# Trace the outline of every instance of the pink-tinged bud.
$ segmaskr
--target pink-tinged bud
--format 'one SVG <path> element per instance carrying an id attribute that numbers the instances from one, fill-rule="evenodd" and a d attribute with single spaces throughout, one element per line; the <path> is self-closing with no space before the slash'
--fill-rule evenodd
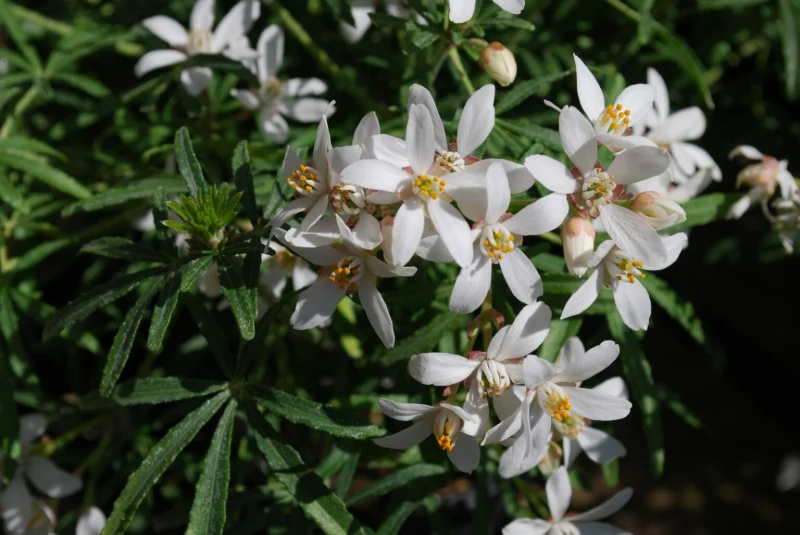
<path id="1" fill-rule="evenodd" d="M 742 170 L 737 176 L 737 187 L 743 184 L 753 187 L 759 187 L 766 191 L 771 195 L 775 190 L 777 183 L 777 177 L 780 170 L 780 163 L 774 158 L 770 156 L 764 156 L 762 162 L 749 165 Z"/>
<path id="2" fill-rule="evenodd" d="M 579 217 L 571 217 L 562 227 L 561 236 L 564 253 L 564 258 L 570 273 L 575 275 L 582 276 L 588 269 L 587 261 L 593 252 L 596 233 L 590 221 Z"/>
<path id="3" fill-rule="evenodd" d="M 517 64 L 513 53 L 501 43 L 496 41 L 489 44 L 481 53 L 479 61 L 480 66 L 485 70 L 490 77 L 504 87 L 510 85 L 515 79 L 517 72 Z"/>
<path id="4" fill-rule="evenodd" d="M 676 202 L 662 196 L 658 193 L 653 191 L 649 191 L 641 193 L 635 197 L 630 207 L 633 212 L 637 213 L 644 218 L 651 227 L 657 230 L 667 228 L 686 221 L 686 214 L 682 207 Z"/>

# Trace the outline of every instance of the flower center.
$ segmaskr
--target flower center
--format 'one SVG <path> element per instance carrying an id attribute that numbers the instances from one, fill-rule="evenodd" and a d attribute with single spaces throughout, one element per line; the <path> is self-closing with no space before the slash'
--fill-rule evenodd
<path id="1" fill-rule="evenodd" d="M 340 290 L 351 291 L 356 291 L 358 287 L 358 281 L 363 275 L 362 262 L 361 258 L 345 257 L 331 267 L 331 271 L 329 275 L 329 280 L 337 284 Z"/>
<path id="2" fill-rule="evenodd" d="M 484 228 L 480 245 L 482 251 L 493 263 L 497 263 L 504 258 L 504 255 L 510 253 L 514 250 L 516 237 L 506 229 L 503 225 L 495 224 Z"/>
<path id="3" fill-rule="evenodd" d="M 421 174 L 414 179 L 412 191 L 421 198 L 436 200 L 445 191 L 446 181 L 436 176 Z"/>
<path id="4" fill-rule="evenodd" d="M 262 106 L 273 110 L 276 108 L 282 97 L 284 89 L 284 83 L 277 78 L 273 76 L 262 83 L 262 85 L 258 93 Z"/>
<path id="5" fill-rule="evenodd" d="M 282 250 L 274 255 L 271 260 L 273 264 L 277 264 L 279 267 L 288 272 L 291 272 L 294 268 L 297 262 L 297 256 L 287 250 Z"/>
<path id="6" fill-rule="evenodd" d="M 503 364 L 492 359 L 485 359 L 482 363 L 478 370 L 477 378 L 482 398 L 488 398 L 500 396 L 506 389 L 510 388 L 511 384 L 508 374 Z"/>
<path id="7" fill-rule="evenodd" d="M 465 169 L 466 165 L 464 160 L 458 152 L 452 151 L 446 151 L 440 155 L 437 164 L 451 172 L 461 171 Z"/>
<path id="8" fill-rule="evenodd" d="M 434 422 L 434 433 L 437 439 L 437 442 L 441 450 L 452 452 L 454 448 L 457 436 L 463 425 L 461 418 L 449 410 L 443 408 L 437 416 Z"/>
<path id="9" fill-rule="evenodd" d="M 601 127 L 605 129 L 608 133 L 617 134 L 623 134 L 630 126 L 630 120 L 631 110 L 625 109 L 622 104 L 618 103 L 615 105 L 608 105 L 597 121 Z"/>
<path id="10" fill-rule="evenodd" d="M 571 438 L 575 438 L 582 432 L 585 427 L 585 420 L 583 417 L 576 414 L 570 410 L 566 417 L 562 417 L 561 419 L 556 419 L 554 416 L 553 427 L 562 435 Z"/>
<path id="11" fill-rule="evenodd" d="M 357 186 L 338 183 L 330 188 L 328 196 L 331 207 L 339 214 L 358 215 L 366 206 L 366 196 L 362 188 Z"/>
<path id="12" fill-rule="evenodd" d="M 209 53 L 212 51 L 212 34 L 210 30 L 206 29 L 190 29 L 186 49 L 188 55 L 191 55 Z"/>
<path id="13" fill-rule="evenodd" d="M 294 192 L 304 195 L 308 195 L 318 190 L 319 182 L 316 170 L 306 165 L 300 165 L 297 170 L 292 171 L 292 176 L 286 178 L 287 183 L 296 191 Z"/>
<path id="14" fill-rule="evenodd" d="M 538 387 L 542 389 L 542 408 L 557 422 L 563 422 L 571 417 L 571 404 L 568 396 L 560 387 L 549 381 Z"/>
<path id="15" fill-rule="evenodd" d="M 644 267 L 642 262 L 633 259 L 617 248 L 607 257 L 605 263 L 606 267 L 611 275 L 618 281 L 627 282 L 633 284 L 636 277 L 645 278 L 646 274 L 640 271 Z"/>
<path id="16" fill-rule="evenodd" d="M 613 197 L 616 186 L 613 176 L 597 167 L 590 176 L 583 181 L 582 188 L 581 197 L 586 206 L 590 209 L 600 204 L 610 204 Z"/>

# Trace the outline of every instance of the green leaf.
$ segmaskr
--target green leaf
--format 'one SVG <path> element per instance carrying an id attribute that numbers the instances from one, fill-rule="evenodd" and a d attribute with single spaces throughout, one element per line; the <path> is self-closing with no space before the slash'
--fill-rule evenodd
<path id="1" fill-rule="evenodd" d="M 183 274 L 180 291 L 182 292 L 187 292 L 192 290 L 196 282 L 214 263 L 216 258 L 211 255 L 203 256 L 186 265 L 182 269 Z"/>
<path id="2" fill-rule="evenodd" d="M 205 535 L 222 534 L 225 526 L 227 513 L 227 502 L 230 480 L 230 466 L 233 429 L 237 408 L 237 401 L 232 399 L 228 404 L 219 422 L 205 459 L 202 473 L 196 485 L 195 497 L 191 509 L 189 523 L 186 531 L 187 535 Z"/>
<path id="3" fill-rule="evenodd" d="M 0 150 L 0 165 L 4 165 L 21 171 L 34 177 L 45 183 L 54 189 L 73 196 L 79 199 L 85 199 L 91 196 L 91 192 L 81 184 L 74 178 L 55 168 L 48 165 L 37 159 L 32 158 L 28 153 L 17 151 L 4 151 Z"/>
<path id="4" fill-rule="evenodd" d="M 22 192 L 15 187 L 4 174 L 0 173 L 0 200 L 9 205 L 15 210 L 22 210 L 25 204 L 25 200 Z"/>
<path id="5" fill-rule="evenodd" d="M 128 482 L 115 502 L 113 510 L 101 535 L 110 535 L 124 533 L 130 524 L 138 508 L 150 490 L 174 461 L 183 449 L 190 443 L 200 430 L 218 411 L 231 395 L 226 391 L 219 394 L 188 414 L 183 420 L 174 427 L 156 444 L 151 448 L 147 457 L 133 474 L 128 478 Z"/>
<path id="6" fill-rule="evenodd" d="M 406 499 L 390 513 L 376 532 L 376 535 L 394 535 L 398 533 L 405 522 L 423 502 L 423 500 L 413 499 Z"/>
<path id="7" fill-rule="evenodd" d="M 180 400 L 207 396 L 227 389 L 227 384 L 223 382 L 180 378 L 176 377 L 155 378 L 135 379 L 118 384 L 107 398 L 96 391 L 81 397 L 77 405 L 83 410 L 102 410 L 116 408 L 122 406 L 149 405 L 172 402 Z"/>
<path id="8" fill-rule="evenodd" d="M 550 330 L 546 338 L 536 353 L 536 355 L 553 363 L 558 356 L 562 347 L 568 339 L 577 335 L 583 320 L 579 317 L 564 320 L 554 319 L 551 322 Z"/>
<path id="9" fill-rule="evenodd" d="M 499 98 L 495 107 L 495 112 L 498 116 L 514 108 L 550 84 L 563 78 L 571 74 L 574 71 L 570 70 L 559 73 L 551 74 L 547 76 L 540 77 L 534 80 L 529 80 L 514 84 L 513 88 L 504 94 Z"/>
<path id="10" fill-rule="evenodd" d="M 225 375 L 232 378 L 232 367 L 234 360 L 233 356 L 230 351 L 227 340 L 223 331 L 211 312 L 207 308 L 205 301 L 200 299 L 193 295 L 185 293 L 180 295 L 185 307 L 190 313 L 197 324 L 200 332 L 207 341 L 212 354 Z"/>
<path id="11" fill-rule="evenodd" d="M 425 463 L 421 464 L 417 464 L 403 468 L 381 479 L 352 496 L 347 502 L 347 506 L 351 506 L 361 501 L 385 495 L 393 491 L 403 487 L 415 480 L 422 478 L 428 478 L 441 475 L 446 473 L 447 469 L 440 465 L 428 464 Z"/>
<path id="12" fill-rule="evenodd" d="M 0 460 L 0 480 L 4 475 L 13 476 L 12 463 L 7 461 L 13 460 L 12 453 L 18 440 L 19 418 L 14 397 L 14 382 L 9 358 L 11 352 L 6 349 L 5 337 L 7 333 L 13 332 L 18 329 L 18 323 L 11 299 L 5 289 L 0 289 L 0 331 L 3 335 L 0 339 Z"/>
<path id="13" fill-rule="evenodd" d="M 352 12 L 352 0 L 324 0 L 327 5 L 334 15 L 337 20 L 344 22 L 355 27 L 355 23 Z"/>
<path id="14" fill-rule="evenodd" d="M 147 346 L 152 352 L 161 349 L 166 331 L 175 313 L 180 293 L 181 279 L 181 271 L 175 271 L 166 283 L 161 287 L 158 299 L 151 318 L 150 326 L 148 335 Z"/>
<path id="15" fill-rule="evenodd" d="M 160 188 L 166 194 L 173 194 L 186 192 L 186 184 L 175 176 L 162 176 L 132 182 L 124 186 L 111 189 L 84 200 L 71 204 L 62 210 L 62 216 L 67 217 L 78 212 L 88 212 L 95 211 L 126 203 L 135 200 L 152 197 Z"/>
<path id="16" fill-rule="evenodd" d="M 65 161 L 67 157 L 62 153 L 49 145 L 38 140 L 21 137 L 8 137 L 10 138 L 0 139 L 0 150 L 13 152 L 14 150 L 49 156 Z"/>
<path id="17" fill-rule="evenodd" d="M 239 328 L 242 338 L 246 340 L 252 340 L 255 335 L 255 323 L 257 307 L 257 289 L 253 287 L 247 287 L 240 271 L 227 257 L 217 256 L 217 265 L 222 291 L 229 303 Z"/>
<path id="18" fill-rule="evenodd" d="M 258 404 L 286 419 L 299 424 L 340 437 L 356 439 L 363 439 L 377 437 L 384 434 L 384 430 L 379 427 L 366 423 L 366 418 L 348 410 L 317 403 L 294 396 L 285 392 L 264 387 L 249 386 L 248 391 Z"/>
<path id="19" fill-rule="evenodd" d="M 0 0 L 0 19 L 3 23 L 4 29 L 12 39 L 19 50 L 32 66 L 35 72 L 41 72 L 42 66 L 39 57 L 34 48 L 28 41 L 24 29 L 10 8 L 10 3 L 5 0 Z"/>
<path id="20" fill-rule="evenodd" d="M 101 395 L 110 395 L 120 376 L 128 359 L 140 324 L 143 319 L 151 301 L 163 284 L 165 276 L 162 276 L 153 283 L 147 291 L 142 294 L 133 307 L 127 313 L 114 338 L 113 344 L 107 356 L 101 379 L 100 390 Z"/>
<path id="21" fill-rule="evenodd" d="M 800 6 L 795 5 L 789 0 L 779 0 L 778 3 L 779 8 L 781 36 L 784 57 L 786 94 L 791 99 L 795 98 L 796 93 L 800 60 L 800 46 L 798 43 L 798 13 L 800 13 Z"/>
<path id="22" fill-rule="evenodd" d="M 387 365 L 408 359 L 415 354 L 431 351 L 445 334 L 462 329 L 469 323 L 470 317 L 466 315 L 448 311 L 439 316 L 425 325 L 384 353 L 380 358 L 382 364 Z"/>
<path id="23" fill-rule="evenodd" d="M 659 399 L 659 393 L 653 380 L 650 366 L 634 332 L 624 326 L 621 316 L 616 311 L 607 316 L 608 326 L 613 338 L 620 344 L 621 348 L 620 354 L 623 371 L 637 405 L 641 412 L 650 455 L 650 464 L 652 473 L 658 478 L 663 472 L 665 457 L 661 416 L 661 403 Z"/>
<path id="24" fill-rule="evenodd" d="M 711 10 L 734 9 L 741 9 L 765 3 L 770 0 L 698 0 L 698 8 L 701 10 Z"/>
<path id="25" fill-rule="evenodd" d="M 515 122 L 505 119 L 497 119 L 495 128 L 499 127 L 506 129 L 515 134 L 523 136 L 529 139 L 533 142 L 538 142 L 551 149 L 558 151 L 562 150 L 561 139 L 558 131 L 553 129 L 541 126 L 533 123 L 528 119 L 521 121 Z"/>
<path id="26" fill-rule="evenodd" d="M 43 335 L 44 342 L 49 340 L 63 329 L 80 321 L 96 310 L 122 297 L 150 278 L 163 275 L 168 271 L 168 267 L 155 267 L 122 276 L 96 287 L 80 296 L 50 318 L 44 328 Z"/>
<path id="27" fill-rule="evenodd" d="M 677 231 L 697 226 L 704 225 L 717 220 L 725 219 L 730 206 L 740 198 L 741 194 L 712 193 L 712 194 L 703 195 L 690 200 L 681 205 L 687 215 L 687 220 L 679 225 L 670 228 L 670 231 Z"/>
<path id="28" fill-rule="evenodd" d="M 277 479 L 281 482 L 308 516 L 315 521 L 322 531 L 329 535 L 367 535 L 366 531 L 349 512 L 341 499 L 328 488 L 320 477 L 306 466 L 298 452 L 278 438 L 275 432 L 255 406 L 247 400 L 243 405 L 249 425 L 249 431 Z"/>
<path id="29" fill-rule="evenodd" d="M 196 198 L 198 190 L 204 190 L 207 184 L 203 176 L 202 169 L 193 149 L 188 129 L 183 127 L 176 132 L 174 141 L 176 158 L 178 167 L 191 196 Z"/>
<path id="30" fill-rule="evenodd" d="M 104 257 L 134 261 L 155 262 L 164 262 L 170 260 L 168 256 L 153 249 L 148 245 L 136 243 L 128 239 L 120 237 L 102 237 L 94 240 L 82 246 L 80 251 Z"/>
<path id="31" fill-rule="evenodd" d="M 256 204 L 255 191 L 248 149 L 247 141 L 241 141 L 237 146 L 234 152 L 233 163 L 233 170 L 234 180 L 237 187 L 243 194 L 241 200 L 245 212 L 253 225 L 256 225 L 259 217 L 258 210 Z"/>
<path id="32" fill-rule="evenodd" d="M 53 75 L 53 79 L 63 82 L 86 93 L 91 96 L 98 98 L 104 97 L 110 94 L 110 89 L 94 78 L 77 73 L 60 72 Z"/>

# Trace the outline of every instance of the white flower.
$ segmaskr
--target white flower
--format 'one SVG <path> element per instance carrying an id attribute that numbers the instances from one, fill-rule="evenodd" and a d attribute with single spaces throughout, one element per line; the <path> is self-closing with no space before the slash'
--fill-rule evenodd
<path id="1" fill-rule="evenodd" d="M 470 229 L 460 212 L 450 204 L 450 186 L 458 186 L 433 173 L 440 169 L 432 169 L 435 150 L 434 126 L 431 115 L 425 105 L 411 104 L 405 142 L 398 140 L 395 153 L 403 163 L 372 159 L 363 159 L 353 163 L 342 171 L 341 178 L 343 183 L 390 193 L 385 203 L 390 204 L 398 196 L 403 202 L 394 218 L 391 257 L 396 265 L 404 265 L 411 259 L 420 243 L 427 214 L 451 255 L 463 268 L 472 262 L 473 251 Z M 376 144 L 385 136 L 372 136 L 370 141 Z"/>
<path id="2" fill-rule="evenodd" d="M 614 202 L 623 194 L 625 186 L 663 173 L 669 167 L 669 157 L 667 152 L 656 147 L 636 146 L 617 154 L 606 171 L 596 163 L 598 151 L 594 128 L 576 108 L 567 106 L 561 112 L 559 122 L 560 135 L 564 149 L 574 166 L 571 171 L 559 161 L 542 155 L 529 156 L 524 164 L 535 178 L 551 191 L 571 196 L 574 205 L 584 217 L 600 218 L 606 230 L 621 247 L 648 264 L 659 264 L 666 261 L 667 252 L 655 230 L 640 216 Z"/>
<path id="3" fill-rule="evenodd" d="M 511 199 L 507 176 L 500 163 L 493 163 L 486 174 L 486 208 L 484 217 L 473 226 L 473 238 L 475 242 L 472 263 L 460 271 L 450 298 L 450 309 L 457 312 L 468 313 L 478 308 L 484 300 L 490 288 L 493 264 L 498 264 L 511 292 L 523 303 L 530 304 L 543 294 L 541 277 L 529 258 L 518 248 L 522 241 L 522 236 L 542 234 L 551 231 L 560 225 L 569 211 L 568 203 L 564 195 L 550 194 L 529 205 L 512 217 L 507 211 Z"/>
<path id="4" fill-rule="evenodd" d="M 570 298 L 567 302 L 562 313 L 561 319 L 571 317 L 584 311 L 596 300 L 603 286 L 612 288 L 616 306 L 625 324 L 632 329 L 637 330 L 647 329 L 651 311 L 651 302 L 647 291 L 637 278 L 645 278 L 645 270 L 654 271 L 664 269 L 676 261 L 688 240 L 685 233 L 678 234 L 661 238 L 668 253 L 667 261 L 657 264 L 648 264 L 627 253 L 612 240 L 608 240 L 600 244 L 595 252 L 588 260 L 587 266 L 595 269 L 592 274 Z"/>
<path id="5" fill-rule="evenodd" d="M 581 276 L 586 272 L 588 268 L 586 263 L 594 250 L 594 243 L 596 236 L 596 231 L 589 220 L 579 217 L 572 217 L 562 225 L 561 237 L 565 262 L 570 273 L 576 275 Z"/>
<path id="6" fill-rule="evenodd" d="M 552 474 L 546 484 L 546 494 L 549 508 L 552 518 L 548 521 L 541 519 L 518 519 L 505 526 L 502 531 L 503 535 L 601 535 L 605 534 L 630 535 L 626 532 L 606 523 L 598 521 L 614 514 L 627 504 L 633 494 L 633 490 L 629 488 L 623 489 L 607 501 L 588 511 L 572 516 L 565 517 L 572 497 L 572 491 L 568 473 L 565 467 L 561 467 Z"/>
<path id="7" fill-rule="evenodd" d="M 92 506 L 87 509 L 79 518 L 76 528 L 76 535 L 99 535 L 105 526 L 107 520 L 106 517 L 99 508 Z"/>
<path id="8" fill-rule="evenodd" d="M 430 435 L 434 435 L 440 448 L 447 453 L 448 457 L 459 470 L 470 473 L 477 467 L 480 459 L 480 448 L 473 436 L 478 430 L 477 418 L 459 407 L 443 402 L 433 406 L 421 404 L 399 403 L 381 398 L 378 403 L 382 413 L 396 420 L 403 421 L 415 421 L 413 425 L 395 434 L 375 439 L 375 443 L 380 446 L 395 449 L 407 449 L 421 442 Z"/>
<path id="9" fill-rule="evenodd" d="M 606 421 L 624 418 L 629 413 L 631 406 L 629 400 L 578 386 L 581 382 L 592 377 L 610 365 L 619 355 L 619 345 L 607 340 L 584 354 L 565 353 L 563 361 L 554 364 L 532 355 L 523 360 L 523 380 L 527 389 L 519 406 L 499 423 L 487 432 L 483 443 L 505 442 L 522 431 L 501 458 L 500 473 L 504 478 L 523 473 L 539 462 L 548 445 L 551 426 L 563 435 L 578 432 L 584 427 L 584 419 Z M 513 392 L 500 397 L 510 396 L 515 397 Z M 508 399 L 500 402 L 508 404 Z"/>
<path id="10" fill-rule="evenodd" d="M 664 229 L 681 223 L 686 221 L 686 214 L 683 208 L 676 202 L 662 195 L 655 191 L 647 191 L 639 194 L 635 197 L 630 207 L 631 210 L 644 218 L 650 226 L 657 230 Z"/>
<path id="11" fill-rule="evenodd" d="M 338 216 L 334 217 L 339 226 L 343 243 L 339 246 L 322 246 L 314 248 L 293 247 L 295 252 L 313 264 L 323 266 L 320 277 L 308 288 L 299 295 L 297 305 L 290 319 L 290 323 L 295 329 L 304 330 L 320 326 L 333 314 L 339 302 L 348 293 L 357 292 L 368 319 L 370 323 L 386 347 L 393 347 L 395 340 L 392 321 L 387 307 L 376 286 L 377 278 L 408 277 L 415 275 L 416 268 L 391 266 L 376 257 L 370 250 L 379 245 L 380 233 L 375 243 L 365 250 L 359 246 L 351 231 Z M 282 229 L 277 229 L 276 235 L 283 242 L 285 233 Z"/>
<path id="12" fill-rule="evenodd" d="M 463 23 L 468 21 L 473 17 L 476 5 L 476 0 L 449 0 L 449 20 L 455 23 Z M 516 15 L 520 14 L 525 6 L 525 0 L 491 0 L 497 5 L 506 11 Z"/>
<path id="13" fill-rule="evenodd" d="M 788 170 L 788 160 L 777 161 L 774 157 L 763 154 L 754 147 L 746 145 L 742 145 L 734 148 L 729 155 L 730 159 L 740 155 L 750 160 L 754 160 L 760 162 L 746 167 L 737 175 L 737 187 L 743 184 L 751 187 L 745 196 L 731 206 L 728 215 L 729 219 L 738 219 L 746 212 L 753 202 L 765 201 L 774 194 L 776 187 L 780 186 L 780 191 L 782 199 L 791 199 L 798 194 L 798 187 L 792 175 Z"/>
<path id="14" fill-rule="evenodd" d="M 281 144 L 286 142 L 289 127 L 283 116 L 299 122 L 308 123 L 319 121 L 323 115 L 332 115 L 333 109 L 329 109 L 329 103 L 326 99 L 316 98 L 306 98 L 310 95 L 321 95 L 327 91 L 327 85 L 319 78 L 295 78 L 284 82 L 276 77 L 283 63 L 284 51 L 284 34 L 280 27 L 272 24 L 262 32 L 257 44 L 258 59 L 255 63 L 255 72 L 261 83 L 258 89 L 232 90 L 231 94 L 246 108 L 252 111 L 259 110 L 259 129 L 273 142 Z"/>
<path id="15" fill-rule="evenodd" d="M 274 297 L 279 298 L 282 294 L 288 279 L 292 280 L 294 290 L 298 291 L 311 285 L 317 279 L 317 273 L 309 267 L 307 262 L 276 242 L 269 242 L 269 248 L 275 251 L 274 255 L 266 258 L 263 263 L 268 267 L 260 273 L 260 283 L 269 289 Z"/>
<path id="16" fill-rule="evenodd" d="M 173 19 L 165 16 L 154 16 L 143 21 L 143 25 L 152 33 L 169 44 L 172 48 L 148 52 L 141 57 L 135 67 L 135 74 L 140 77 L 153 70 L 178 63 L 195 54 L 223 54 L 237 60 L 245 59 L 253 55 L 246 42 L 245 34 L 260 15 L 260 2 L 256 0 L 243 0 L 236 4 L 220 22 L 215 31 L 211 31 L 214 21 L 214 0 L 197 0 L 190 16 L 190 26 L 188 31 L 179 23 Z M 180 80 L 188 93 L 193 96 L 199 95 L 209 83 L 212 75 L 212 70 L 207 67 L 193 67 L 182 71 Z"/>
<path id="17" fill-rule="evenodd" d="M 626 87 L 617 98 L 614 104 L 606 104 L 603 92 L 597 80 L 585 64 L 577 55 L 573 55 L 575 63 L 577 76 L 577 89 L 581 107 L 592 122 L 598 139 L 601 143 L 614 142 L 614 137 L 619 137 L 629 133 L 630 129 L 639 122 L 643 121 L 652 108 L 655 97 L 655 89 L 647 84 L 637 84 Z"/>
<path id="18" fill-rule="evenodd" d="M 372 25 L 372 20 L 369 14 L 375 12 L 377 0 L 353 0 L 351 12 L 354 20 L 355 25 L 343 22 L 339 24 L 342 34 L 349 43 L 355 43 L 361 40 Z M 383 0 L 382 3 L 387 12 L 391 15 L 397 18 L 410 18 L 411 11 L 405 5 L 404 0 Z M 417 15 L 416 22 L 425 25 L 426 21 L 423 16 Z"/>
<path id="19" fill-rule="evenodd" d="M 45 504 L 33 498 L 26 485 L 26 479 L 41 493 L 52 498 L 61 498 L 78 492 L 82 486 L 81 480 L 72 474 L 58 468 L 50 459 L 32 452 L 32 443 L 45 433 L 47 421 L 44 415 L 33 413 L 20 418 L 19 440 L 22 450 L 18 469 L 11 482 L 0 495 L 0 508 L 6 533 L 10 535 L 38 535 L 51 534 L 56 522 L 53 511 Z"/>

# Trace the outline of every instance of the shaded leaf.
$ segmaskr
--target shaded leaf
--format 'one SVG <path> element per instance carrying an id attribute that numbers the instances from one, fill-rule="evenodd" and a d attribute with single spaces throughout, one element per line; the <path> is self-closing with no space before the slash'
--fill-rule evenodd
<path id="1" fill-rule="evenodd" d="M 248 286 L 238 267 L 225 256 L 217 256 L 217 265 L 222 291 L 228 302 L 236 320 L 241 336 L 246 340 L 252 340 L 255 335 L 255 323 L 257 308 L 257 288 L 253 285 Z"/>
<path id="2" fill-rule="evenodd" d="M 382 496 L 402 487 L 417 479 L 438 476 L 446 473 L 447 469 L 441 465 L 427 464 L 417 464 L 403 468 L 381 479 L 352 496 L 347 502 L 348 507 L 364 500 Z"/>
<path id="3" fill-rule="evenodd" d="M 185 126 L 176 131 L 174 144 L 175 146 L 175 154 L 178 168 L 191 196 L 196 197 L 198 190 L 203 190 L 206 186 L 206 182 L 203 176 L 202 169 L 193 149 L 188 129 Z"/>
<path id="4" fill-rule="evenodd" d="M 136 243 L 128 239 L 120 237 L 102 237 L 94 240 L 82 246 L 81 251 L 92 254 L 109 258 L 121 259 L 134 261 L 157 262 L 164 262 L 171 259 L 164 254 L 153 249 L 149 246 L 144 244 Z"/>
<path id="5" fill-rule="evenodd" d="M 190 313 L 197 324 L 200 332 L 207 341 L 213 356 L 227 378 L 232 376 L 232 370 L 233 356 L 229 349 L 228 342 L 222 329 L 207 307 L 205 302 L 193 295 L 184 293 L 181 297 L 185 307 Z"/>
<path id="6" fill-rule="evenodd" d="M 177 305 L 180 293 L 181 279 L 181 271 L 175 271 L 170 277 L 168 281 L 161 287 L 158 299 L 151 318 L 150 326 L 148 335 L 147 346 L 151 351 L 155 351 L 161 348 L 166 331 L 174 315 Z"/>
<path id="7" fill-rule="evenodd" d="M 204 397 L 221 391 L 227 388 L 226 382 L 211 381 L 173 377 L 163 377 L 161 378 L 153 378 L 135 379 L 118 384 L 108 396 L 103 396 L 98 392 L 93 392 L 81 397 L 77 405 L 83 410 L 102 410 L 125 406 L 158 404 L 199 397 Z"/>
<path id="8" fill-rule="evenodd" d="M 69 205 L 62 211 L 62 215 L 66 217 L 78 212 L 90 212 L 126 203 L 133 200 L 148 198 L 157 193 L 160 189 L 166 194 L 172 194 L 186 192 L 186 186 L 179 178 L 172 176 L 162 176 L 132 182 L 126 185 L 111 189 L 84 200 Z"/>

